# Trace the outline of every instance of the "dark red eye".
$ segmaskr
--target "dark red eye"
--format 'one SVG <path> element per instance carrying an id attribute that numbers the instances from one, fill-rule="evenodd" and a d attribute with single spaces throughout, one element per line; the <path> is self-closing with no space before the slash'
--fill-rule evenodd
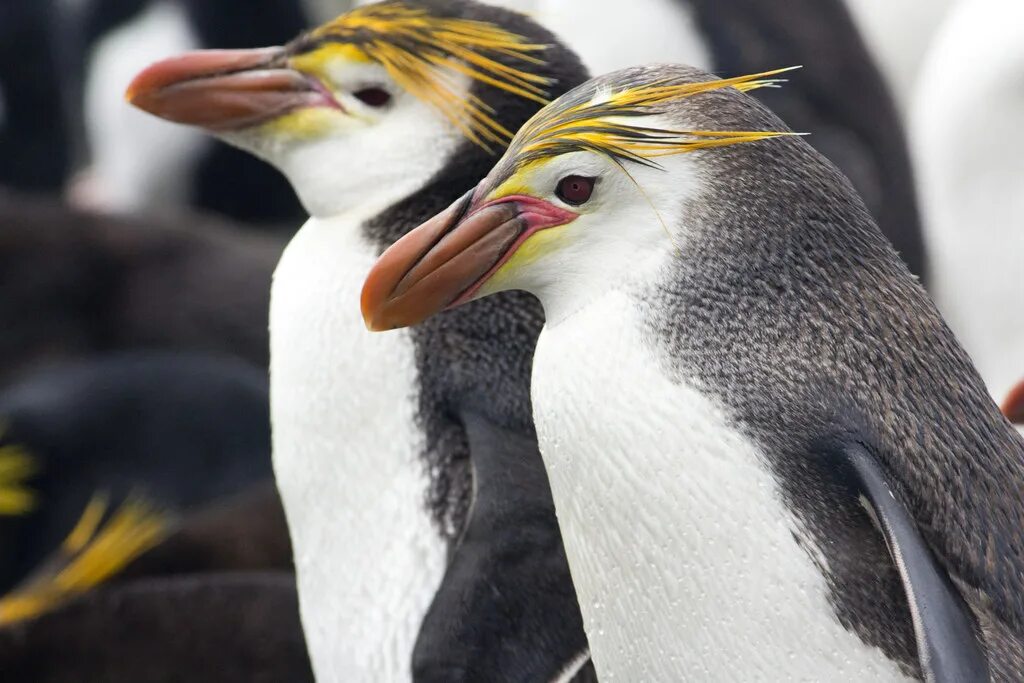
<path id="1" fill-rule="evenodd" d="M 388 104 L 391 99 L 391 94 L 382 88 L 371 87 L 362 89 L 353 93 L 355 97 L 364 103 L 372 107 L 382 107 Z"/>
<path id="2" fill-rule="evenodd" d="M 594 178 L 572 175 L 564 178 L 560 180 L 557 186 L 556 191 L 557 196 L 564 202 L 571 205 L 580 205 L 588 201 L 592 194 L 594 186 Z"/>

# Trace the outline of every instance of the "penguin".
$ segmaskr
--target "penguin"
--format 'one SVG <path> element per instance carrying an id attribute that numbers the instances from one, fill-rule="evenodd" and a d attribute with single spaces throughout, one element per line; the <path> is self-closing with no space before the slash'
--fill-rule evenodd
<path id="1" fill-rule="evenodd" d="M 934 41 L 915 92 L 911 114 L 912 140 L 927 228 L 927 242 L 934 273 L 932 293 L 951 328 L 968 351 L 995 399 L 1001 400 L 1024 373 L 1024 321 L 1020 314 L 1024 293 L 1024 275 L 1020 269 L 1024 254 L 1024 144 L 1016 132 L 1024 113 L 1024 98 L 1017 84 L 1024 73 L 1024 5 L 984 0 L 962 3 L 953 10 Z M 969 130 L 970 143 L 953 144 Z M 981 72 L 970 67 L 974 64 L 986 64 Z"/>
<path id="2" fill-rule="evenodd" d="M 33 471 L 22 480 L 36 504 L 18 516 L 0 519 L 0 595 L 20 584 L 38 586 L 54 573 L 47 564 L 39 576 L 29 576 L 67 538 L 82 539 L 62 544 L 75 549 L 56 564 L 68 565 L 106 534 L 109 546 L 122 537 L 124 565 L 178 529 L 170 514 L 182 515 L 248 492 L 271 477 L 268 394 L 265 373 L 239 361 L 201 356 L 161 354 L 130 354 L 48 368 L 0 393 L 0 445 L 32 456 Z M 240 544 L 246 530 L 210 518 L 212 510 L 169 547 L 200 549 L 204 538 L 221 537 L 208 542 L 210 557 L 229 556 L 231 544 Z M 268 504 L 253 502 L 245 506 L 255 535 L 274 522 L 274 500 Z M 204 568 L 218 563 L 203 560 L 202 553 L 163 550 L 164 562 Z M 128 528 L 152 530 L 129 537 L 113 533 Z M 201 533 L 202 529 L 225 529 L 224 534 Z M 7 619 L 0 599 L 0 623 Z M 265 535 L 260 542 L 273 545 Z"/>
<path id="3" fill-rule="evenodd" d="M 393 0 L 356 9 L 278 49 L 191 53 L 148 68 L 128 88 L 133 104 L 168 119 L 204 128 L 276 165 L 289 179 L 312 217 L 292 239 L 275 271 L 270 310 L 273 467 L 291 532 L 304 628 L 317 679 L 346 681 L 593 680 L 592 668 L 530 417 L 529 378 L 533 344 L 542 322 L 537 304 L 514 295 L 439 318 L 436 325 L 390 339 L 367 334 L 354 302 L 367 271 L 383 248 L 476 183 L 517 128 L 546 101 L 587 78 L 581 63 L 554 36 L 523 16 L 463 0 Z"/>
<path id="4" fill-rule="evenodd" d="M 778 84 L 779 72 L 721 79 L 686 66 L 648 66 L 602 76 L 554 101 L 523 127 L 492 171 L 472 191 L 389 247 L 368 275 L 360 301 L 368 327 L 381 331 L 417 323 L 445 308 L 518 287 L 538 295 L 547 318 L 534 357 L 532 394 L 535 422 L 597 675 L 620 680 L 756 679 L 1010 681 L 1024 677 L 1024 502 L 1024 442 L 991 401 L 978 374 L 930 300 L 878 229 L 848 179 L 746 91 Z"/>
<path id="5" fill-rule="evenodd" d="M 99 354 L 141 350 L 190 352 L 231 357 L 265 369 L 268 362 L 268 338 L 266 321 L 271 275 L 285 243 L 282 236 L 254 234 L 238 224 L 192 214 L 166 218 L 114 217 L 65 208 L 45 199 L 0 194 L 0 360 L 0 388 L 27 377 L 40 368 L 56 362 L 89 359 Z"/>
<path id="6" fill-rule="evenodd" d="M 628 3 L 605 0 L 588 2 L 584 6 L 569 0 L 492 0 L 497 4 L 527 11 L 576 50 L 594 74 L 650 63 L 685 63 L 726 77 L 760 70 L 764 64 L 803 65 L 801 76 L 785 88 L 759 90 L 754 94 L 796 129 L 809 133 L 808 141 L 849 176 L 883 231 L 915 274 L 927 280 L 927 260 L 916 196 L 916 189 L 901 117 L 883 77 L 865 44 L 843 0 L 800 0 L 781 3 L 774 0 L 638 0 Z M 900 36 L 925 29 L 900 27 Z M 923 3 L 907 1 L 929 7 L 942 5 L 945 0 Z"/>
<path id="7" fill-rule="evenodd" d="M 306 9 L 300 0 L 88 0 L 67 4 L 53 17 L 70 124 L 80 139 L 76 146 L 77 175 L 70 184 L 69 199 L 78 207 L 123 213 L 153 211 L 168 213 L 184 206 L 275 230 L 294 225 L 304 214 L 288 183 L 274 169 L 229 146 L 139 115 L 122 101 L 120 95 L 138 63 L 205 46 L 240 48 L 284 41 L 310 25 Z M 245 188 L 231 180 L 246 177 Z"/>
<path id="8" fill-rule="evenodd" d="M 185 680 L 201 683 L 313 683 L 299 620 L 294 578 L 286 571 L 155 577 L 106 588 L 87 595 L 51 613 L 31 621 L 0 629 L 0 668 L 6 680 L 39 683 L 77 683 L 83 681 L 102 681 L 106 683 L 172 683 Z"/>

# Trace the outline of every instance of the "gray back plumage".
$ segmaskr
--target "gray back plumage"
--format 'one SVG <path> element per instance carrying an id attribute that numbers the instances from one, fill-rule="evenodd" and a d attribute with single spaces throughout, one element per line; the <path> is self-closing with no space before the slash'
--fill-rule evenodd
<path id="1" fill-rule="evenodd" d="M 832 601 L 841 623 L 919 675 L 910 616 L 896 570 L 866 512 L 843 491 L 827 464 L 810 457 L 829 439 L 861 440 L 881 463 L 937 557 L 973 609 L 989 651 L 994 679 L 1016 680 L 1024 669 L 1024 443 L 992 403 L 978 374 L 925 293 L 877 227 L 847 179 L 801 138 L 783 138 L 694 153 L 707 171 L 707 194 L 683 208 L 686 237 L 682 254 L 655 289 L 644 294 L 667 369 L 690 382 L 696 380 L 731 412 L 740 428 L 764 448 L 787 503 L 807 533 L 799 542 L 812 545 L 825 557 Z M 680 101 L 675 113 L 694 128 L 737 130 L 785 130 L 780 121 L 756 101 L 731 89 Z M 694 80 L 710 77 L 689 69 Z"/>

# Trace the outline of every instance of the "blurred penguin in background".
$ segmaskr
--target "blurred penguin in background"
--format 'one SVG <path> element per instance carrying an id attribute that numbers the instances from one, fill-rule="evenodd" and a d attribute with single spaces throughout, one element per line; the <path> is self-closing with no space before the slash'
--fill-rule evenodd
<path id="1" fill-rule="evenodd" d="M 69 189 L 69 199 L 78 206 L 109 211 L 168 210 L 184 206 L 208 210 L 243 221 L 274 226 L 292 224 L 305 215 L 287 182 L 273 169 L 232 148 L 139 114 L 123 102 L 122 92 L 138 65 L 185 50 L 214 45 L 226 48 L 256 47 L 281 43 L 310 24 L 306 4 L 301 0 L 84 0 L 78 3 L 66 2 L 51 16 L 66 90 L 65 103 L 70 127 L 76 132 L 75 165 L 79 170 Z"/>
<path id="2" fill-rule="evenodd" d="M 639 0 L 629 3 L 607 0 L 580 3 L 572 0 L 488 0 L 529 14 L 565 40 L 581 57 L 592 73 L 600 74 L 630 66 L 651 63 L 682 63 L 725 76 L 757 72 L 772 67 L 803 65 L 800 77 L 781 89 L 764 89 L 754 94 L 797 130 L 811 133 L 808 142 L 826 156 L 850 178 L 883 231 L 911 269 L 918 277 L 926 276 L 926 256 L 922 240 L 912 172 L 900 119 L 883 78 L 842 0 L 791 0 L 780 4 L 777 0 Z"/>
<path id="3" fill-rule="evenodd" d="M 36 499 L 33 508 L 0 524 L 0 592 L 6 591 L 40 564 L 70 533 L 84 510 L 92 506 L 98 521 L 120 501 L 140 497 L 149 503 L 131 517 L 137 521 L 156 516 L 142 513 L 144 507 L 160 513 L 182 513 L 248 490 L 251 486 L 271 480 L 267 373 L 242 362 L 198 355 L 161 354 L 132 354 L 51 367 L 0 393 L 0 447 L 15 447 L 33 459 L 33 473 L 24 484 Z M 98 523 L 89 535 L 91 540 L 102 538 L 103 529 Z M 164 536 L 161 522 L 154 524 L 154 539 Z M 114 542 L 96 552 L 108 556 Z M 7 620 L 0 600 L 0 625 Z"/>
<path id="4" fill-rule="evenodd" d="M 41 683 L 80 683 L 84 681 L 110 683 L 313 683 L 299 618 L 293 575 L 285 572 L 252 572 L 151 578 L 96 591 L 56 611 L 0 631 L 0 668 L 6 681 Z"/>
<path id="5" fill-rule="evenodd" d="M 915 95 L 910 120 L 933 274 L 933 294 L 948 323 L 974 361 L 995 400 L 1002 401 L 1024 374 L 1024 144 L 1019 131 L 1024 118 L 1024 3 L 1001 0 L 976 0 L 960 3 L 948 17 L 929 52 Z"/>
<path id="6" fill-rule="evenodd" d="M 905 114 L 910 106 L 914 87 L 919 77 L 931 43 L 949 12 L 959 0 L 845 0 L 848 7 L 889 86 L 895 100 Z"/>
<path id="7" fill-rule="evenodd" d="M 94 356 L 99 353 L 137 349 L 183 350 L 237 357 L 264 368 L 268 361 L 267 312 L 271 274 L 285 244 L 278 235 L 254 234 L 235 224 L 193 215 L 177 220 L 105 216 L 68 209 L 44 199 L 26 199 L 0 193 L 0 387 L 55 361 Z"/>

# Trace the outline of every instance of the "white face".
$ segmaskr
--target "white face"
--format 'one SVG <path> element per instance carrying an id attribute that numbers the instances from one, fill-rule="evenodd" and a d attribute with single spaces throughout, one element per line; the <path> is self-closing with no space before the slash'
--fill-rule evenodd
<path id="1" fill-rule="evenodd" d="M 685 248 L 685 210 L 702 189 L 697 166 L 691 154 L 657 158 L 661 168 L 652 168 L 633 163 L 618 164 L 597 153 L 575 152 L 544 160 L 523 168 L 490 192 L 484 201 L 521 193 L 578 214 L 570 223 L 535 231 L 481 287 L 478 296 L 509 289 L 524 289 L 537 295 L 543 301 L 549 317 L 560 308 L 567 314 L 579 301 L 611 286 L 645 274 L 661 266 L 667 258 Z"/>
<path id="2" fill-rule="evenodd" d="M 339 107 L 315 106 L 301 108 L 251 128 L 220 134 L 225 141 L 257 155 L 281 170 L 289 179 L 307 210 L 316 217 L 331 217 L 345 212 L 354 207 L 386 203 L 410 194 L 438 171 L 463 139 L 460 132 L 438 110 L 399 87 L 380 64 L 349 56 L 350 51 L 328 45 L 312 52 L 291 58 L 288 66 L 312 79 L 332 97 Z M 456 96 L 463 96 L 470 88 L 469 78 L 454 78 Z"/>

